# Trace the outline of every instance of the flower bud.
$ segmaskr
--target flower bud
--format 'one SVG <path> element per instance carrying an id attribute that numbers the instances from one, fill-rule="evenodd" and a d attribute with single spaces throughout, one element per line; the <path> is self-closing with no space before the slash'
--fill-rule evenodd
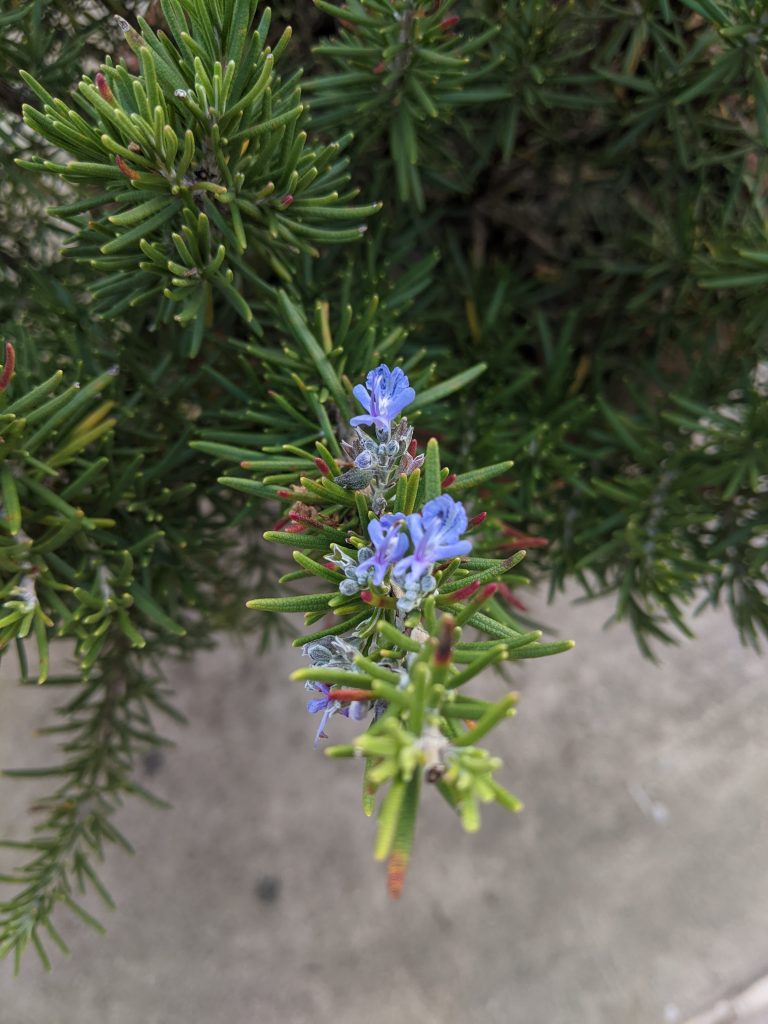
<path id="1" fill-rule="evenodd" d="M 104 75 L 100 72 L 98 72 L 95 77 L 95 83 L 102 98 L 109 103 L 114 103 L 114 96 Z"/>
<path id="2" fill-rule="evenodd" d="M 0 376 L 0 392 L 4 391 L 10 383 L 14 372 L 15 362 L 15 349 L 11 342 L 5 342 L 5 361 Z"/>
<path id="3" fill-rule="evenodd" d="M 123 174 L 130 179 L 134 180 L 139 178 L 139 172 L 129 167 L 121 155 L 117 154 L 115 157 L 115 163 Z"/>
<path id="4" fill-rule="evenodd" d="M 349 706 L 349 718 L 355 721 L 362 721 L 366 716 L 370 707 L 369 701 L 353 701 Z"/>

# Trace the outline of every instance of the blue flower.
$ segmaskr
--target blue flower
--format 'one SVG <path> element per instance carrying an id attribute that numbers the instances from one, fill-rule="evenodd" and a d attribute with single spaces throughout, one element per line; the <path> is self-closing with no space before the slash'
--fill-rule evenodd
<path id="1" fill-rule="evenodd" d="M 467 517 L 463 505 L 447 495 L 442 495 L 426 503 L 421 513 L 410 514 L 407 518 L 408 529 L 413 545 L 413 552 L 399 561 L 393 572 L 398 581 L 404 583 L 407 590 L 428 589 L 420 585 L 423 577 L 430 576 L 430 568 L 436 561 L 468 554 L 471 549 L 470 540 L 460 540 L 460 536 L 467 528 Z M 427 588 L 432 589 L 434 582 Z"/>
<path id="2" fill-rule="evenodd" d="M 324 711 L 314 741 L 314 746 L 316 750 L 321 739 L 326 739 L 325 727 L 331 716 L 337 713 L 349 718 L 349 709 L 345 707 L 338 701 L 334 700 L 329 685 L 313 681 L 305 684 L 306 689 L 312 691 L 320 693 L 320 697 L 311 699 L 307 703 L 307 710 L 312 714 Z"/>
<path id="3" fill-rule="evenodd" d="M 402 513 L 383 515 L 380 520 L 371 520 L 368 525 L 368 531 L 375 550 L 357 566 L 357 581 L 362 584 L 370 579 L 374 585 L 381 586 L 388 568 L 399 561 L 409 546 L 408 538 L 401 526 L 407 521 Z"/>
<path id="4" fill-rule="evenodd" d="M 365 386 L 357 384 L 352 392 L 364 409 L 366 414 L 353 417 L 350 421 L 351 426 L 366 425 L 374 425 L 379 433 L 389 435 L 391 423 L 415 397 L 415 391 L 409 384 L 408 378 L 401 368 L 397 367 L 392 371 L 384 363 L 368 373 Z"/>

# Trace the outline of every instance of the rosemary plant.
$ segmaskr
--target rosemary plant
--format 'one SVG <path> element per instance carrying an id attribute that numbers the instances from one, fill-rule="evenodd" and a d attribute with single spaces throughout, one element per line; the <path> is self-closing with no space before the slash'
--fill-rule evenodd
<path id="1" fill-rule="evenodd" d="M 62 739 L 58 763 L 13 772 L 51 782 L 31 838 L 11 845 L 0 911 L 0 954 L 63 943 L 52 916 L 90 886 L 110 902 L 96 871 L 102 851 L 122 839 L 113 819 L 124 796 L 143 795 L 132 766 L 162 738 L 159 715 L 174 714 L 158 659 L 188 655 L 220 629 L 256 629 L 264 642 L 286 632 L 279 615 L 250 615 L 244 606 L 305 609 L 312 708 L 338 743 L 331 752 L 363 757 L 366 809 L 383 787 L 377 855 L 390 858 L 390 887 L 400 888 L 421 781 L 427 779 L 474 829 L 480 800 L 517 804 L 495 781 L 496 761 L 474 744 L 514 708 L 511 696 L 490 707 L 464 691 L 481 665 L 551 652 L 519 620 L 509 585 L 520 549 L 537 549 L 529 570 L 554 590 L 575 579 L 588 596 L 610 593 L 646 652 L 691 631 L 690 609 L 726 600 L 743 640 L 755 644 L 768 632 L 766 301 L 765 171 L 768 137 L 767 32 L 759 5 L 732 0 L 549 3 L 544 0 L 320 0 L 267 7 L 255 0 L 19 0 L 0 14 L 0 601 L 0 651 L 42 695 L 65 694 L 50 728 Z M 282 505 L 285 523 L 268 535 L 297 553 L 279 592 L 261 537 Z M 307 595 L 302 579 L 318 575 L 327 592 Z M 461 471 L 446 476 L 436 441 Z"/>
<path id="2" fill-rule="evenodd" d="M 329 592 L 249 600 L 248 607 L 271 612 L 304 612 L 306 625 L 339 619 L 295 640 L 313 664 L 292 675 L 316 695 L 307 703 L 309 712 L 321 715 L 314 746 L 326 736 L 325 728 L 334 716 L 371 724 L 354 742 L 327 747 L 329 756 L 364 758 L 363 805 L 366 815 L 374 813 L 377 790 L 388 787 L 379 804 L 375 858 L 388 860 L 388 887 L 392 896 L 400 896 L 410 855 L 422 780 L 434 786 L 458 814 L 466 831 L 479 829 L 479 803 L 494 801 L 515 812 L 522 804 L 493 777 L 502 762 L 476 743 L 515 710 L 518 694 L 508 691 L 496 704 L 471 696 L 464 689 L 485 667 L 507 661 L 541 657 L 571 649 L 572 641 L 540 643 L 541 631 L 522 628 L 499 597 L 500 586 L 528 581 L 511 573 L 526 553 L 520 550 L 506 559 L 489 557 L 485 510 L 468 519 L 463 503 L 455 499 L 508 472 L 512 464 L 504 462 L 457 475 L 441 465 L 438 442 L 432 437 L 421 455 L 403 410 L 417 397 L 402 369 L 380 364 L 353 392 L 365 412 L 350 419 L 354 434 L 340 440 L 343 453 L 337 460 L 323 443 L 316 442 L 316 453 L 301 451 L 309 474 L 283 492 L 289 524 L 283 532 L 265 533 L 265 539 L 294 546 L 293 557 L 300 567 L 282 577 L 282 583 L 313 576 L 333 585 Z M 481 639 L 464 638 L 463 628 L 470 627 Z"/>

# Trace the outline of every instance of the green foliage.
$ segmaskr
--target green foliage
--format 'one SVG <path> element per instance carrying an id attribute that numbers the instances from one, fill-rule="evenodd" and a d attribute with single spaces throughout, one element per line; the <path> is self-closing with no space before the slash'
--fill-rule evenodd
<path id="1" fill-rule="evenodd" d="M 266 8 L 255 31 L 251 30 L 257 0 L 243 0 L 226 6 L 198 5 L 189 16 L 179 0 L 164 0 L 162 7 L 172 34 L 157 33 L 140 17 L 141 34 L 120 18 L 127 44 L 138 62 L 138 75 L 124 65 L 105 64 L 95 78 L 83 77 L 75 97 L 86 118 L 55 97 L 29 74 L 21 73 L 43 108 L 24 107 L 25 123 L 74 159 L 66 162 L 36 159 L 20 161 L 24 169 L 59 173 L 65 180 L 94 188 L 87 198 L 51 210 L 79 228 L 74 243 L 76 258 L 106 276 L 94 288 L 95 310 L 108 319 L 144 302 L 179 302 L 174 319 L 190 326 L 189 355 L 197 355 L 211 311 L 212 290 L 219 292 L 249 324 L 254 312 L 242 294 L 244 288 L 258 298 L 271 297 L 270 275 L 291 282 L 296 254 L 318 255 L 314 244 L 355 240 L 364 229 L 359 220 L 379 210 L 379 203 L 357 208 L 347 205 L 357 192 L 347 189 L 346 161 L 339 157 L 341 142 L 307 149 L 306 118 L 296 74 L 282 81 L 274 69 L 291 36 L 287 29 L 272 49 L 265 44 L 271 17 Z"/>
<path id="2" fill-rule="evenodd" d="M 190 446 L 226 464 L 237 458 L 240 466 L 218 480 L 223 485 L 260 498 L 280 498 L 280 491 L 295 482 L 297 469 L 315 470 L 316 458 L 341 458 L 338 432 L 351 413 L 351 381 L 363 379 L 368 369 L 384 359 L 394 363 L 407 337 L 402 327 L 382 331 L 383 317 L 377 315 L 379 303 L 375 295 L 356 317 L 350 304 L 342 310 L 334 331 L 328 302 L 317 302 L 311 325 L 283 291 L 277 298 L 290 341 L 272 349 L 251 341 L 235 343 L 240 353 L 241 384 L 230 386 L 233 397 L 243 405 L 227 414 L 231 425 L 227 431 L 204 428 Z M 421 389 L 415 405 L 426 408 L 451 395 L 484 371 L 484 363 L 429 388 L 432 368 L 421 368 L 413 358 L 404 363 L 414 386 Z M 259 404 L 252 399 L 261 390 L 263 397 Z M 314 443 L 314 451 L 301 446 Z"/>
<path id="3" fill-rule="evenodd" d="M 38 682 L 46 681 L 48 670 L 47 630 L 54 625 L 45 607 L 63 609 L 61 628 L 71 625 L 74 618 L 80 618 L 79 652 L 84 669 L 91 666 L 101 647 L 102 619 L 107 610 L 98 597 L 69 582 L 89 575 L 87 546 L 78 535 L 93 531 L 98 546 L 98 532 L 115 525 L 112 519 L 86 513 L 81 504 L 87 504 L 108 462 L 105 457 L 86 464 L 81 472 L 69 473 L 66 487 L 56 487 L 52 480 L 60 480 L 84 449 L 110 432 L 117 421 L 107 415 L 114 403 L 107 401 L 93 407 L 96 398 L 111 381 L 108 372 L 82 388 L 74 385 L 57 395 L 54 391 L 62 376 L 60 371 L 34 390 L 7 405 L 2 414 L 4 457 L 0 475 L 4 516 L 0 553 L 4 582 L 0 594 L 4 602 L 0 625 L 0 648 L 33 632 L 37 642 L 39 661 Z M 60 563 L 60 549 L 77 538 L 87 560 L 74 567 Z M 110 596 L 110 610 L 125 615 L 124 600 Z M 66 609 L 61 593 L 76 595 L 77 610 Z M 89 571 L 104 578 L 111 568 L 105 563 Z M 96 613 L 85 617 L 88 599 Z"/>
<path id="4" fill-rule="evenodd" d="M 84 59 L 98 55 L 109 35 L 108 17 L 135 6 L 110 0 L 90 4 L 77 0 L 16 0 L 0 16 L 0 67 L 7 68 L 0 83 L 0 95 L 4 106 L 18 111 L 27 96 L 24 84 L 17 78 L 17 69 L 23 65 L 34 75 L 44 76 L 49 88 L 68 88 L 77 74 Z"/>
<path id="5" fill-rule="evenodd" d="M 765 633 L 765 570 L 759 538 L 768 525 L 762 483 L 768 470 L 765 449 L 751 428 L 735 464 L 714 474 L 667 415 L 693 401 L 715 425 L 709 456 L 722 467 L 733 448 L 718 419 L 728 405 L 749 407 L 743 422 L 751 424 L 766 398 L 750 384 L 766 355 L 763 276 L 765 140 L 760 125 L 765 28 L 748 5 L 712 5 L 703 16 L 655 4 L 475 4 L 461 11 L 469 33 L 499 10 L 501 31 L 486 42 L 487 63 L 503 48 L 506 57 L 482 79 L 487 88 L 507 88 L 510 100 L 457 107 L 443 142 L 444 179 L 430 181 L 419 243 L 443 253 L 442 265 L 420 296 L 411 338 L 431 346 L 440 338 L 446 374 L 482 356 L 490 369 L 434 426 L 452 437 L 461 429 L 470 459 L 480 466 L 503 453 L 516 460 L 516 485 L 493 490 L 494 500 L 517 529 L 550 539 L 545 565 L 555 588 L 576 577 L 590 594 L 615 592 L 618 616 L 629 618 L 646 650 L 651 639 L 673 638 L 686 606 L 727 594 L 744 641 Z M 592 488 L 594 478 L 621 489 L 629 475 L 647 497 L 633 507 Z M 667 494 L 667 469 L 680 464 L 671 493 L 679 515 L 658 517 L 658 496 Z M 743 531 L 743 508 L 749 509 L 750 529 Z"/>
<path id="6" fill-rule="evenodd" d="M 315 0 L 316 7 L 339 20 L 339 35 L 315 47 L 313 53 L 327 58 L 332 70 L 311 80 L 309 86 L 315 110 L 314 121 L 319 128 L 352 129 L 356 137 L 356 147 L 360 153 L 386 139 L 396 176 L 398 197 L 404 202 L 411 201 L 422 211 L 425 204 L 419 166 L 426 164 L 434 174 L 440 176 L 444 150 L 441 140 L 454 107 L 458 104 L 508 98 L 506 91 L 475 89 L 473 84 L 504 58 L 500 56 L 479 69 L 469 69 L 470 55 L 480 50 L 499 29 L 494 25 L 477 35 L 463 38 L 452 30 L 459 17 L 449 14 L 450 2 L 441 0 L 429 7 L 406 0 L 387 0 L 365 4 L 357 0 L 340 7 L 322 0 Z"/>
<path id="7" fill-rule="evenodd" d="M 471 558 L 442 559 L 434 568 L 434 588 L 413 609 L 403 608 L 403 584 L 394 571 L 366 589 L 350 594 L 343 589 L 348 580 L 339 565 L 355 563 L 370 543 L 368 527 L 384 513 L 415 514 L 440 496 L 480 485 L 510 470 L 512 463 L 501 463 L 458 478 L 441 465 L 438 441 L 429 439 L 421 467 L 409 455 L 407 421 L 401 420 L 390 436 L 399 453 L 380 487 L 374 474 L 348 468 L 350 455 L 339 452 L 338 462 L 319 441 L 316 447 L 324 459 L 305 453 L 307 464 L 317 463 L 321 475 L 309 468 L 288 488 L 275 492 L 288 503 L 286 533 L 266 532 L 266 540 L 296 546 L 292 556 L 301 568 L 282 577 L 281 584 L 312 578 L 322 579 L 326 592 L 252 599 L 247 606 L 267 613 L 304 612 L 306 627 L 325 621 L 326 626 L 296 639 L 315 664 L 294 672 L 292 678 L 325 693 L 324 703 L 337 711 L 362 706 L 374 709 L 373 723 L 351 743 L 327 748 L 331 757 L 364 757 L 363 804 L 366 814 L 373 813 L 378 789 L 388 786 L 379 804 L 375 858 L 388 861 L 389 894 L 400 896 L 412 847 L 421 778 L 436 786 L 469 832 L 480 827 L 479 804 L 496 801 L 508 810 L 519 810 L 523 805 L 493 777 L 503 763 L 475 744 L 515 710 L 518 694 L 508 693 L 495 703 L 466 694 L 465 688 L 483 669 L 509 661 L 544 657 L 572 649 L 572 641 L 541 644 L 541 631 L 526 631 L 497 598 L 498 583 L 525 584 L 528 579 L 510 573 L 526 554 L 522 550 L 505 559 L 491 557 L 499 532 L 497 523 L 476 538 Z M 332 657 L 326 642 L 343 634 L 348 642 Z M 462 627 L 471 628 L 481 639 L 465 639 Z"/>

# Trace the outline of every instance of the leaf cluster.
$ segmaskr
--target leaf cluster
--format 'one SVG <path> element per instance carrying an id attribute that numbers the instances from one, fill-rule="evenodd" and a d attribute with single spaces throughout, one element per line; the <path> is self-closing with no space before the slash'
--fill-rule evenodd
<path id="1" fill-rule="evenodd" d="M 343 707 L 352 702 L 372 702 L 376 713 L 371 726 L 351 744 L 328 747 L 330 757 L 365 757 L 363 805 L 367 814 L 373 814 L 378 788 L 389 785 L 379 805 L 375 858 L 388 861 L 389 894 L 400 896 L 412 845 L 422 779 L 435 785 L 469 832 L 480 828 L 479 804 L 495 801 L 512 811 L 523 805 L 493 777 L 501 762 L 476 744 L 514 711 L 518 694 L 508 693 L 495 703 L 469 695 L 464 688 L 487 666 L 563 653 L 573 647 L 572 641 L 541 643 L 541 630 L 528 631 L 511 615 L 497 595 L 499 582 L 515 585 L 528 580 L 511 572 L 526 554 L 520 550 L 505 559 L 484 557 L 484 548 L 494 542 L 479 536 L 472 558 L 456 558 L 435 566 L 436 587 L 413 612 L 402 614 L 396 603 L 398 584 L 385 579 L 381 586 L 349 596 L 339 590 L 340 570 L 327 561 L 331 547 L 336 558 L 353 556 L 368 543 L 368 523 L 375 518 L 373 492 L 363 482 L 341 486 L 343 464 L 318 442 L 319 460 L 320 474 L 308 470 L 291 489 L 281 491 L 289 506 L 285 532 L 267 531 L 266 540 L 294 547 L 293 558 L 300 568 L 281 577 L 282 584 L 314 577 L 335 589 L 292 596 L 252 599 L 249 608 L 276 613 L 304 612 L 306 626 L 325 624 L 293 642 L 306 648 L 333 636 L 350 635 L 358 647 L 352 667 L 306 667 L 293 673 L 292 679 L 329 687 L 328 699 Z M 462 495 L 511 469 L 507 462 L 457 476 L 441 465 L 438 442 L 430 439 L 423 466 L 396 477 L 385 510 L 409 516 L 442 493 Z M 463 628 L 471 629 L 481 639 L 466 639 Z"/>
<path id="2" fill-rule="evenodd" d="M 135 75 L 125 61 L 105 64 L 93 80 L 85 75 L 74 97 L 85 116 L 55 97 L 29 74 L 21 73 L 43 107 L 24 106 L 25 123 L 49 142 L 75 158 L 67 162 L 39 159 L 21 160 L 24 169 L 59 174 L 66 181 L 90 186 L 88 197 L 51 209 L 79 229 L 73 241 L 76 258 L 104 276 L 93 289 L 98 313 L 110 319 L 132 307 L 163 299 L 180 304 L 175 320 L 192 325 L 189 355 L 199 352 L 215 289 L 248 324 L 254 312 L 240 292 L 243 285 L 258 297 L 271 296 L 270 275 L 290 283 L 297 254 L 317 255 L 316 244 L 359 239 L 362 219 L 378 210 L 380 203 L 349 207 L 356 192 L 347 188 L 346 161 L 339 157 L 341 142 L 308 149 L 297 73 L 282 81 L 274 70 L 291 35 L 287 29 L 272 49 L 265 44 L 271 16 L 266 8 L 255 30 L 251 30 L 257 0 L 246 0 L 226 5 L 183 5 L 177 0 L 164 0 L 162 8 L 172 34 L 156 31 L 140 17 L 141 34 L 123 21 L 125 40 L 139 66 Z"/>

